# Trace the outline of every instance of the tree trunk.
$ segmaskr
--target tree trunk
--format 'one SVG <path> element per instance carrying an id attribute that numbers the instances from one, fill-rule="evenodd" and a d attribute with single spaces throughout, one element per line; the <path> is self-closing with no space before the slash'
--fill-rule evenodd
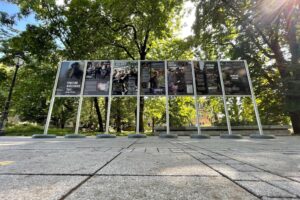
<path id="1" fill-rule="evenodd" d="M 93 98 L 94 104 L 96 111 L 98 122 L 99 128 L 99 132 L 104 132 L 103 122 L 99 106 L 98 102 L 98 98 L 96 97 Z"/>
<path id="2" fill-rule="evenodd" d="M 152 133 L 154 133 L 155 123 L 155 119 L 156 118 L 152 117 Z"/>
<path id="3" fill-rule="evenodd" d="M 139 127 L 139 132 L 144 132 L 144 122 L 143 118 L 144 108 L 144 97 L 140 97 L 140 112 Z"/>
<path id="4" fill-rule="evenodd" d="M 290 26 L 288 29 L 288 32 L 287 36 L 290 48 L 291 55 L 291 64 L 297 66 L 298 68 L 297 70 L 300 70 L 299 67 L 300 63 L 300 41 L 297 37 L 297 25 L 300 25 L 299 22 L 299 16 L 297 15 L 298 16 L 291 17 Z M 290 116 L 294 132 L 294 134 L 300 135 L 300 110 L 298 106 L 293 112 L 290 112 Z M 299 77 L 295 76 L 291 78 L 294 80 L 300 81 Z M 297 101 L 297 98 L 294 98 L 294 101 Z"/>
<path id="5" fill-rule="evenodd" d="M 120 108 L 118 105 L 116 108 L 116 120 L 115 118 L 116 122 L 116 128 L 118 133 L 120 133 L 122 131 L 121 126 L 121 113 Z M 120 101 L 118 97 L 117 103 L 120 104 Z"/>
<path id="6" fill-rule="evenodd" d="M 65 128 L 65 120 L 64 119 L 60 119 L 60 128 L 63 129 Z"/>
<path id="7" fill-rule="evenodd" d="M 105 128 L 106 126 L 106 122 L 108 110 L 108 97 L 105 97 L 105 106 L 104 104 L 105 108 Z"/>
<path id="8" fill-rule="evenodd" d="M 139 132 L 143 133 L 144 131 L 144 122 L 143 118 L 144 110 L 144 97 L 140 97 L 140 112 L 139 127 Z M 140 58 L 141 60 L 145 60 L 146 58 L 146 47 L 144 47 L 142 52 L 140 54 Z"/>

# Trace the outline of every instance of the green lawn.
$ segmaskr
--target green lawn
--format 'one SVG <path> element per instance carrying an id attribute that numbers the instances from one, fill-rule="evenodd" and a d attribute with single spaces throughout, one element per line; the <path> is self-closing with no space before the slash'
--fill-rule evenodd
<path id="1" fill-rule="evenodd" d="M 42 126 L 30 124 L 21 124 L 17 125 L 13 125 L 9 126 L 5 129 L 6 135 L 7 136 L 31 136 L 34 134 L 43 134 L 44 129 Z M 49 128 L 48 134 L 54 134 L 58 136 L 63 136 L 67 134 L 71 134 L 74 133 L 74 130 L 69 128 L 62 129 L 54 128 Z M 83 134 L 89 136 L 94 136 L 98 134 L 99 134 L 99 132 L 91 131 L 89 132 L 80 132 L 80 134 Z M 126 136 L 129 134 L 135 133 L 131 131 L 123 131 L 120 133 L 113 133 L 116 134 L 118 136 Z M 153 135 L 151 132 L 146 132 L 146 135 L 150 136 Z"/>

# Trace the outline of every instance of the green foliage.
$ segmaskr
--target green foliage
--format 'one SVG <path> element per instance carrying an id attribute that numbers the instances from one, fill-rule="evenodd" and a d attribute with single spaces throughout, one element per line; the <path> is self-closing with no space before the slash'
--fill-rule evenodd
<path id="1" fill-rule="evenodd" d="M 111 112 L 111 119 L 110 124 L 114 131 L 118 132 L 125 131 L 135 131 L 135 119 L 136 97 L 115 97 L 112 99 Z"/>
<path id="2" fill-rule="evenodd" d="M 65 5 L 57 5 L 55 0 L 44 0 L 34 1 L 18 0 L 18 4 L 21 8 L 21 15 L 25 16 L 33 11 L 40 22 L 37 26 L 28 26 L 26 30 L 17 36 L 7 39 L 1 44 L 2 62 L 0 66 L 0 108 L 5 101 L 12 76 L 13 68 L 9 70 L 7 66 L 13 64 L 12 59 L 17 52 L 25 52 L 24 58 L 26 63 L 19 72 L 13 96 L 11 115 L 19 115 L 22 120 L 31 122 L 44 123 L 47 113 L 58 60 L 93 59 L 111 59 L 190 60 L 195 55 L 203 59 L 216 59 L 221 58 L 244 59 L 248 61 L 252 79 L 263 124 L 284 124 L 289 123 L 288 114 L 284 108 L 288 105 L 287 111 L 292 112 L 299 104 L 297 99 L 284 98 L 288 91 L 295 91 L 291 94 L 297 93 L 297 89 L 292 90 L 282 78 L 284 70 L 289 62 L 287 58 L 290 52 L 293 61 L 297 53 L 289 48 L 292 40 L 288 37 L 291 31 L 286 29 L 287 20 L 284 14 L 285 6 L 278 12 L 282 14 L 272 24 L 269 18 L 257 18 L 255 5 L 264 1 L 232 0 L 234 1 L 218 0 L 205 1 L 195 0 L 197 7 L 196 11 L 195 36 L 184 39 L 177 38 L 174 34 L 180 24 L 181 12 L 183 0 L 129 0 L 125 1 L 109 0 L 79 0 L 65 1 Z M 136 98 L 116 98 L 112 99 L 111 122 L 111 131 L 126 135 L 131 132 L 135 131 L 135 120 Z M 193 98 L 189 97 L 170 98 L 170 121 L 172 126 L 177 127 L 194 125 L 196 116 Z M 74 98 L 57 98 L 53 112 L 52 123 L 57 127 L 73 129 L 78 104 L 78 100 Z M 255 118 L 251 100 L 247 98 L 228 98 L 228 104 L 232 125 L 256 124 Z M 144 117 L 144 125 L 148 131 L 153 130 L 155 126 L 162 126 L 165 122 L 165 98 L 145 98 Z M 213 97 L 199 99 L 201 110 L 213 125 L 222 125 L 226 124 L 222 99 Z M 91 134 L 95 134 L 99 127 L 95 106 L 92 99 L 86 99 L 83 103 L 81 118 L 82 131 Z M 106 120 L 105 99 L 98 99 L 103 125 Z M 1 20 L 13 20 L 12 16 L 2 15 Z M 288 76 L 294 81 L 297 73 Z M 296 35 L 299 44 L 299 30 Z M 294 17 L 291 22 L 298 18 L 292 13 Z M 1 30 L 5 30 L 2 22 Z M 295 84 L 291 84 L 295 89 Z"/>
<path id="3" fill-rule="evenodd" d="M 45 121 L 48 109 L 49 102 L 53 85 L 48 83 L 54 82 L 56 72 L 56 68 L 54 68 L 50 65 L 45 63 L 41 64 L 37 63 L 32 63 L 21 68 L 18 75 L 16 85 L 14 89 L 13 98 L 13 103 L 15 114 L 18 114 L 22 120 L 40 123 L 42 123 Z"/>
<path id="4" fill-rule="evenodd" d="M 66 125 L 70 126 L 75 127 L 75 118 L 77 113 L 78 103 L 78 98 L 56 98 L 53 110 L 52 118 L 51 118 L 54 125 L 58 128 L 65 128 Z"/>
<path id="5" fill-rule="evenodd" d="M 222 98 L 218 97 L 203 97 L 205 98 L 200 97 L 199 99 L 198 97 L 198 101 L 200 113 L 200 119 L 202 116 L 202 118 L 206 117 L 210 121 L 212 126 L 225 125 L 226 125 L 226 120 L 225 115 L 223 102 Z M 207 124 L 202 124 L 205 126 L 207 126 Z"/>
<path id="6" fill-rule="evenodd" d="M 166 113 L 165 111 L 166 99 L 162 97 L 149 97 L 145 98 L 145 113 L 144 111 L 145 124 L 146 130 L 151 130 L 153 133 L 154 131 L 154 127 L 158 126 L 162 126 L 166 122 L 165 117 Z"/>
<path id="7" fill-rule="evenodd" d="M 271 2 L 264 0 L 255 1 L 239 0 L 229 0 L 195 1 L 197 5 L 196 14 L 196 20 L 194 25 L 195 41 L 198 46 L 197 55 L 203 59 L 244 59 L 248 61 L 255 92 L 257 96 L 259 104 L 259 109 L 263 124 L 284 124 L 289 123 L 288 117 L 289 113 L 284 109 L 287 102 L 285 99 L 288 89 L 285 84 L 285 79 L 287 75 L 287 63 L 299 62 L 300 55 L 299 46 L 299 41 L 296 36 L 300 33 L 295 31 L 295 27 L 299 26 L 299 2 L 293 1 Z M 292 104 L 293 111 L 298 113 L 296 104 L 299 105 L 299 101 L 295 100 Z M 248 118 L 248 123 L 253 123 L 253 119 Z M 232 112 L 237 113 L 232 107 Z"/>
<path id="8" fill-rule="evenodd" d="M 7 127 L 5 131 L 7 136 L 31 136 L 34 134 L 43 134 L 43 131 L 44 127 L 39 125 L 27 123 L 23 124 L 21 124 L 10 126 Z M 73 133 L 73 130 L 69 129 L 62 129 L 54 128 L 50 128 L 49 130 L 49 134 L 54 134 L 58 136 L 64 136 L 65 134 L 69 134 Z"/>
<path id="9" fill-rule="evenodd" d="M 196 114 L 194 105 L 195 101 L 194 101 L 193 97 L 189 97 L 186 96 L 182 97 L 170 97 L 169 102 L 170 122 L 170 126 L 175 127 L 191 126 L 193 123 L 193 119 L 195 119 Z"/>

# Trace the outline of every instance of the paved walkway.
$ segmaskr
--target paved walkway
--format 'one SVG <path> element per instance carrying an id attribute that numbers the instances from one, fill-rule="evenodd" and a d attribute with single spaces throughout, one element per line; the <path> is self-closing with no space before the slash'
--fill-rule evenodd
<path id="1" fill-rule="evenodd" d="M 193 140 L 186 137 L 181 137 L 177 139 L 160 139 L 156 137 L 149 137 L 145 139 L 129 139 L 125 137 L 121 137 L 114 139 L 96 139 L 92 138 L 80 139 L 39 139 L 8 137 L 0 137 L 0 200 L 7 200 L 21 199 L 26 200 L 55 200 L 68 200 L 81 199 L 85 200 L 128 199 L 162 200 L 177 199 L 240 199 L 244 200 L 251 199 L 300 199 L 300 137 L 279 137 L 273 140 L 258 140 L 245 138 L 240 140 L 221 139 L 217 137 L 207 140 Z"/>

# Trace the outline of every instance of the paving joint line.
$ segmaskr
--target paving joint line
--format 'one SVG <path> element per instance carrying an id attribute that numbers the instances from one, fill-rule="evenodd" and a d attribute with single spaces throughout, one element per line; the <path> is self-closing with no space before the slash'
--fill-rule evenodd
<path id="1" fill-rule="evenodd" d="M 191 153 L 187 152 L 183 152 L 199 162 L 208 167 L 219 174 L 223 177 L 227 179 L 231 182 L 238 186 L 239 187 L 243 189 L 254 196 L 260 199 L 262 199 L 262 196 L 260 196 L 251 191 L 247 188 L 244 187 L 233 180 L 231 179 L 223 173 L 213 168 L 207 164 L 203 162 L 199 159 L 194 156 Z"/>
<path id="2" fill-rule="evenodd" d="M 238 161 L 246 165 L 248 165 L 252 167 L 263 171 L 269 173 L 273 175 L 276 175 L 282 178 L 286 178 L 280 175 L 275 174 L 264 169 L 257 167 L 254 165 L 246 163 L 247 162 L 240 161 L 236 159 L 230 157 L 226 155 L 224 155 L 218 152 L 214 152 L 214 151 L 192 145 L 190 145 L 204 150 L 205 150 L 212 153 L 226 157 L 236 161 Z M 274 187 L 282 190 L 286 192 L 294 195 L 298 198 L 300 198 L 300 196 L 291 192 L 286 189 L 261 179 L 262 178 L 259 178 L 260 182 L 263 182 L 273 186 Z M 217 159 L 207 154 L 203 153 L 201 153 L 209 157 L 219 161 L 222 162 L 220 159 Z M 225 163 L 221 163 L 227 165 L 233 168 L 238 171 L 239 171 L 232 166 Z M 293 182 L 299 182 L 289 178 L 286 179 L 288 179 Z M 233 180 L 228 177 L 228 180 L 229 179 L 234 182 L 238 180 Z M 238 186 L 245 188 L 242 186 L 238 183 L 235 184 L 240 185 Z M 198 160 L 198 158 L 195 158 L 192 154 L 191 156 Z M 225 174 L 223 175 L 226 177 L 227 177 Z M 247 173 L 247 171 L 243 172 L 246 173 Z M 215 169 L 213 170 L 217 171 L 219 170 L 215 170 Z M 212 167 L 210 168 L 214 169 Z M 201 162 L 203 163 L 202 160 Z M 185 146 L 184 144 L 183 146 Z M 209 166 L 208 164 L 207 166 Z M 221 173 L 220 171 L 219 173 Z M 256 178 L 258 178 L 257 176 Z M 243 181 L 245 181 L 244 179 Z"/>
<path id="3" fill-rule="evenodd" d="M 47 174 L 43 173 L 36 174 L 32 173 L 1 173 L 0 176 L 63 176 L 61 177 L 68 176 L 96 176 L 101 176 L 105 177 L 110 176 L 115 176 L 115 177 L 119 176 L 124 177 L 128 176 L 128 177 L 132 176 L 137 177 L 141 176 L 142 177 L 220 177 L 216 175 L 196 175 L 198 174 L 192 175 L 167 175 L 149 174 L 93 174 L 67 174 L 51 173 Z"/>
<path id="4" fill-rule="evenodd" d="M 266 170 L 262 168 L 256 166 L 250 163 L 249 163 L 242 161 L 236 159 L 220 153 L 218 152 L 213 151 L 205 148 L 196 146 L 192 144 L 188 144 L 196 148 L 199 148 L 203 150 L 207 151 L 211 153 L 217 154 L 228 158 L 232 160 L 237 161 L 243 164 L 248 165 L 254 168 L 261 170 L 261 171 L 269 173 L 273 175 L 279 176 L 279 177 L 287 179 L 294 182 L 299 182 L 300 184 L 300 181 L 297 181 L 288 177 L 288 176 L 286 177 L 279 174 L 275 173 L 271 171 Z M 232 167 L 232 166 L 226 163 L 223 163 L 222 160 L 215 158 L 210 155 L 204 153 L 200 153 L 207 156 L 218 161 L 222 162 L 222 163 L 231 167 Z M 184 144 L 183 146 L 185 146 Z"/>
<path id="5" fill-rule="evenodd" d="M 125 148 L 129 149 L 132 145 L 133 145 L 137 143 L 138 140 L 139 142 L 139 139 L 136 139 L 135 141 Z"/>
<path id="6" fill-rule="evenodd" d="M 219 155 L 229 158 L 229 159 L 237 161 L 242 163 L 243 164 L 248 165 L 254 168 L 270 174 L 278 176 L 282 178 L 287 179 L 294 182 L 299 182 L 300 184 L 300 181 L 297 181 L 292 179 L 287 176 L 287 177 L 281 175 L 273 172 L 271 171 L 266 170 L 262 168 L 256 166 L 250 163 L 249 163 L 242 161 L 236 159 L 220 153 L 218 152 L 216 152 L 209 150 L 206 149 L 206 150 Z M 229 166 L 234 168 L 234 167 L 225 163 L 223 163 Z M 261 180 L 264 182 L 269 183 L 265 181 L 264 181 L 265 180 L 259 179 Z M 217 160 L 222 162 L 221 160 L 215 159 Z M 206 155 L 210 157 L 212 156 Z"/>
<path id="7" fill-rule="evenodd" d="M 105 177 L 110 177 L 108 176 L 117 177 L 220 177 L 217 175 L 195 175 L 197 174 L 193 175 L 165 175 L 149 174 L 97 174 L 94 176 Z"/>
<path id="8" fill-rule="evenodd" d="M 72 174 L 64 173 L 66 174 L 60 173 L 62 174 L 58 173 L 0 173 L 0 176 L 92 176 L 92 174 Z"/>
<path id="9" fill-rule="evenodd" d="M 102 166 L 93 173 L 83 180 L 81 182 L 71 189 L 58 200 L 63 200 L 65 199 L 80 187 L 89 180 L 96 175 L 96 174 L 110 163 L 120 155 L 123 153 L 121 152 L 120 152 L 116 155 Z"/>

